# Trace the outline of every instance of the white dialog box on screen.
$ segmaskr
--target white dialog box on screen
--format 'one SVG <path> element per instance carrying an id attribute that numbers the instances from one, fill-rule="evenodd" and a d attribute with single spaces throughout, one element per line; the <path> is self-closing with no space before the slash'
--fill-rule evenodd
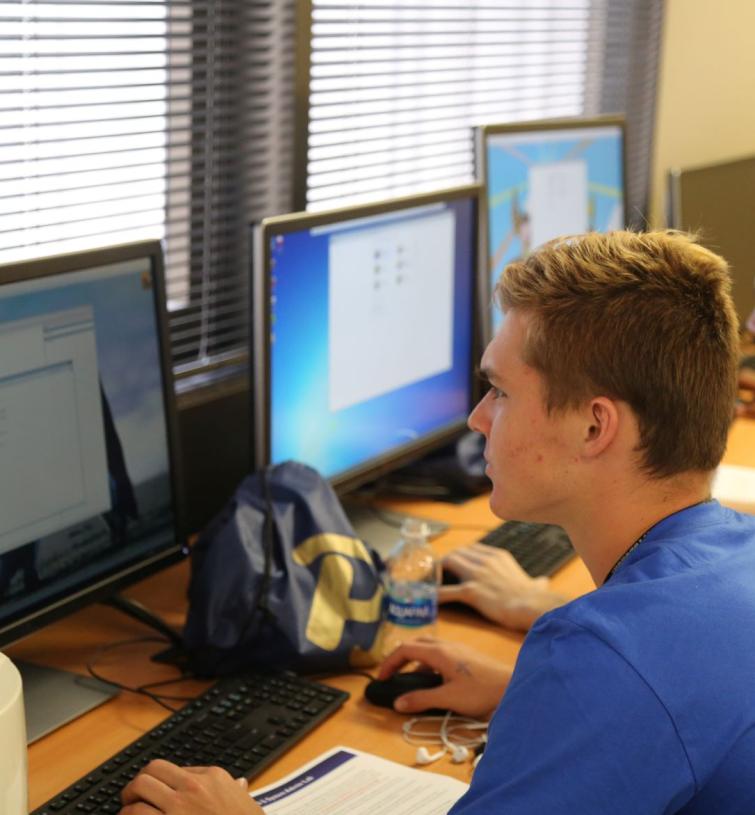
<path id="1" fill-rule="evenodd" d="M 3 510 L 0 514 L 0 554 L 67 526 L 85 520 L 110 508 L 109 481 L 92 308 L 82 307 L 0 325 L 0 492 Z"/>
<path id="2" fill-rule="evenodd" d="M 529 199 L 527 207 L 531 225 L 531 245 L 533 249 L 558 236 L 582 233 L 589 229 L 589 201 L 587 163 L 583 161 L 573 160 L 534 165 L 529 168 Z"/>
<path id="3" fill-rule="evenodd" d="M 449 210 L 438 210 L 402 221 L 368 224 L 361 230 L 331 234 L 329 245 L 329 407 L 331 411 L 340 410 L 448 370 L 452 367 L 455 215 Z"/>

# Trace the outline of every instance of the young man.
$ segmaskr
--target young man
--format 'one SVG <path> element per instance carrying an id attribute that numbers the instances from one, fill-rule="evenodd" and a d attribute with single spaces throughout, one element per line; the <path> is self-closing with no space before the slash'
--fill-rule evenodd
<path id="1" fill-rule="evenodd" d="M 441 687 L 402 696 L 396 707 L 408 711 L 440 706 L 479 715 L 498 707 L 490 725 L 488 745 L 467 792 L 452 813 L 484 813 L 714 813 L 724 815 L 755 812 L 755 695 L 750 691 L 755 670 L 755 519 L 725 509 L 709 499 L 712 473 L 723 453 L 735 398 L 738 337 L 725 262 L 681 234 L 620 232 L 559 240 L 506 268 L 497 291 L 506 319 L 483 356 L 482 367 L 491 388 L 470 417 L 470 426 L 485 435 L 492 508 L 501 517 L 559 524 L 565 528 L 599 589 L 540 616 L 525 640 L 514 673 L 466 648 L 429 640 L 403 645 L 380 668 L 384 677 L 412 660 L 420 660 L 444 675 Z M 125 815 L 191 815 L 257 812 L 228 777 L 189 772 L 158 761 L 125 790 Z M 529 611 L 561 602 L 552 596 L 541 604 L 536 584 L 520 583 L 518 605 Z M 216 784 L 229 796 L 221 809 L 207 809 L 209 787 Z"/>

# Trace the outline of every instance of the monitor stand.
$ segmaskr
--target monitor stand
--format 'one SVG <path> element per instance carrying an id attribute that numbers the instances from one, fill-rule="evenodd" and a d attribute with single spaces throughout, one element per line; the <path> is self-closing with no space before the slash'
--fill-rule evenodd
<path id="1" fill-rule="evenodd" d="M 27 743 L 30 744 L 63 725 L 103 703 L 118 694 L 119 690 L 115 687 L 92 678 L 57 669 L 35 665 L 30 663 L 13 661 L 22 676 L 27 736 Z"/>
<path id="2" fill-rule="evenodd" d="M 444 532 L 449 528 L 449 524 L 436 520 L 398 512 L 373 505 L 370 501 L 354 497 L 341 498 L 344 510 L 358 538 L 362 539 L 384 559 L 399 540 L 401 524 L 410 517 L 426 522 L 430 529 L 430 539 L 436 537 Z"/>
<path id="3" fill-rule="evenodd" d="M 31 743 L 114 697 L 119 693 L 119 688 L 91 677 L 25 662 L 14 662 L 22 676 L 27 736 L 27 744 Z M 114 595 L 102 602 L 150 627 L 166 638 L 172 647 L 152 657 L 153 661 L 180 663 L 183 653 L 181 635 L 136 601 L 129 600 L 119 595 Z"/>

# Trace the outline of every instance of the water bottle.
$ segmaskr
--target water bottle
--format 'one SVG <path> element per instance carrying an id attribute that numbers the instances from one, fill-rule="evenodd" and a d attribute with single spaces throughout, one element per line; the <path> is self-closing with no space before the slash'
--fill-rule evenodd
<path id="1" fill-rule="evenodd" d="M 402 523 L 400 540 L 388 556 L 386 565 L 384 611 L 381 635 L 381 653 L 386 656 L 401 644 L 420 636 L 434 635 L 438 609 L 437 597 L 440 574 L 440 566 L 428 541 L 429 529 L 428 523 L 410 517 Z"/>

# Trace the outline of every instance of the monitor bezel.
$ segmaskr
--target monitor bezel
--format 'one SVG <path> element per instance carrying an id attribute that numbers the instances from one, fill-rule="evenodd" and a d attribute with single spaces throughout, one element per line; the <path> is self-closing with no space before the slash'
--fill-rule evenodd
<path id="1" fill-rule="evenodd" d="M 180 479 L 180 456 L 178 437 L 177 413 L 172 365 L 170 354 L 163 255 L 160 241 L 151 240 L 57 255 L 0 265 L 0 287 L 8 284 L 33 280 L 141 259 L 149 259 L 155 295 L 155 312 L 160 357 L 174 516 L 175 540 L 163 550 L 126 567 L 120 566 L 64 597 L 53 600 L 31 611 L 26 611 L 0 624 L 0 646 L 5 646 L 92 603 L 105 599 L 117 591 L 183 559 L 188 555 L 184 505 Z"/>
<path id="2" fill-rule="evenodd" d="M 475 365 L 480 351 L 480 329 L 477 291 L 479 286 L 477 253 L 479 249 L 479 222 L 482 188 L 478 182 L 430 192 L 381 200 L 376 202 L 320 211 L 294 213 L 266 218 L 254 227 L 252 278 L 251 374 L 252 394 L 252 459 L 255 469 L 262 469 L 270 465 L 270 417 L 268 407 L 270 403 L 270 311 L 267 305 L 271 297 L 269 255 L 266 250 L 271 236 L 309 229 L 332 223 L 371 217 L 433 204 L 468 198 L 473 203 L 473 233 L 471 242 L 470 351 L 468 392 L 471 411 L 477 396 L 475 385 Z M 467 427 L 465 417 L 426 435 L 420 440 L 406 443 L 365 463 L 328 478 L 337 494 L 343 495 L 449 443 L 460 435 Z"/>
<path id="3" fill-rule="evenodd" d="M 607 114 L 592 117 L 564 117 L 501 123 L 492 123 L 479 125 L 474 128 L 474 149 L 475 175 L 482 189 L 482 207 L 479 218 L 479 246 L 478 250 L 482 332 L 483 337 L 489 341 L 492 337 L 492 317 L 494 289 L 489 271 L 488 232 L 489 225 L 488 212 L 488 172 L 486 147 L 489 137 L 514 133 L 535 133 L 559 130 L 594 129 L 606 127 L 618 127 L 621 133 L 622 196 L 623 200 L 624 228 L 628 223 L 627 155 L 626 142 L 626 118 L 619 114 Z"/>

